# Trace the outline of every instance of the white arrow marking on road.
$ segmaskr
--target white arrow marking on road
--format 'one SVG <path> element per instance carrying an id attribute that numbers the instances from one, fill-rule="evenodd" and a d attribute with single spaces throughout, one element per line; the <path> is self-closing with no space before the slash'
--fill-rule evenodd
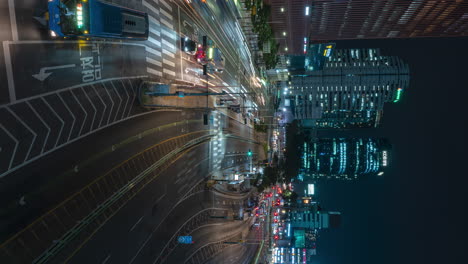
<path id="1" fill-rule="evenodd" d="M 74 67 L 77 65 L 75 64 L 71 64 L 67 65 L 62 65 L 58 66 L 46 67 L 41 68 L 38 74 L 33 74 L 32 76 L 42 82 L 43 81 L 52 74 L 52 72 L 48 72 L 48 73 L 45 71 L 50 70 L 61 69 Z"/>

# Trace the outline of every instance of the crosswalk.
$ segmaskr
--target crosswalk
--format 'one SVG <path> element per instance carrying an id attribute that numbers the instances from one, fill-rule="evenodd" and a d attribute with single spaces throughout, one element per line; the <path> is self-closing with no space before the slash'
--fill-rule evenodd
<path id="1" fill-rule="evenodd" d="M 174 13 L 175 9 L 169 2 L 169 0 L 142 0 L 142 3 L 146 10 L 149 16 L 149 36 L 146 45 L 146 52 L 147 72 L 152 76 L 168 79 L 175 79 L 177 70 L 176 56 L 177 50 L 177 35 L 175 31 L 175 22 Z"/>

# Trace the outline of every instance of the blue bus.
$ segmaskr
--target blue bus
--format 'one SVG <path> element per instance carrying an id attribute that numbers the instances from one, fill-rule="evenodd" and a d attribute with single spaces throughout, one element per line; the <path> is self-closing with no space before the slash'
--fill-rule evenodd
<path id="1" fill-rule="evenodd" d="M 99 0 L 48 0 L 48 21 L 49 32 L 51 37 L 71 38 L 111 38 L 141 40 L 148 40 L 149 25 L 148 14 L 143 12 L 103 2 Z"/>

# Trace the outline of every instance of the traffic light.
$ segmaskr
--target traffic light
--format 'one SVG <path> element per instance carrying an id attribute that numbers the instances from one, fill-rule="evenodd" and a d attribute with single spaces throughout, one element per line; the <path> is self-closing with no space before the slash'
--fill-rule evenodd
<path id="1" fill-rule="evenodd" d="M 252 156 L 253 153 L 252 152 L 250 148 L 247 153 L 247 156 Z"/>

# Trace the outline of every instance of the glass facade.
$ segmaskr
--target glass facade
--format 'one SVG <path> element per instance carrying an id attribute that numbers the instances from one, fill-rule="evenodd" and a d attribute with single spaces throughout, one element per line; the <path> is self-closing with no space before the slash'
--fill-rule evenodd
<path id="1" fill-rule="evenodd" d="M 397 102 L 401 99 L 403 92 L 409 85 L 409 68 L 400 58 L 392 56 L 382 56 L 379 49 L 336 49 L 325 63 L 322 70 L 313 71 L 306 75 L 293 76 L 289 84 L 289 97 L 293 100 L 292 104 L 294 108 L 293 112 L 295 119 L 317 119 L 317 126 L 326 128 L 367 127 L 377 126 L 386 102 Z"/>
<path id="2" fill-rule="evenodd" d="M 305 177 L 320 179 L 343 179 L 352 180 L 365 175 L 381 175 L 389 164 L 389 154 L 391 147 L 387 140 L 383 139 L 363 138 L 319 138 L 304 143 L 302 151 L 302 157 L 301 174 Z"/>

